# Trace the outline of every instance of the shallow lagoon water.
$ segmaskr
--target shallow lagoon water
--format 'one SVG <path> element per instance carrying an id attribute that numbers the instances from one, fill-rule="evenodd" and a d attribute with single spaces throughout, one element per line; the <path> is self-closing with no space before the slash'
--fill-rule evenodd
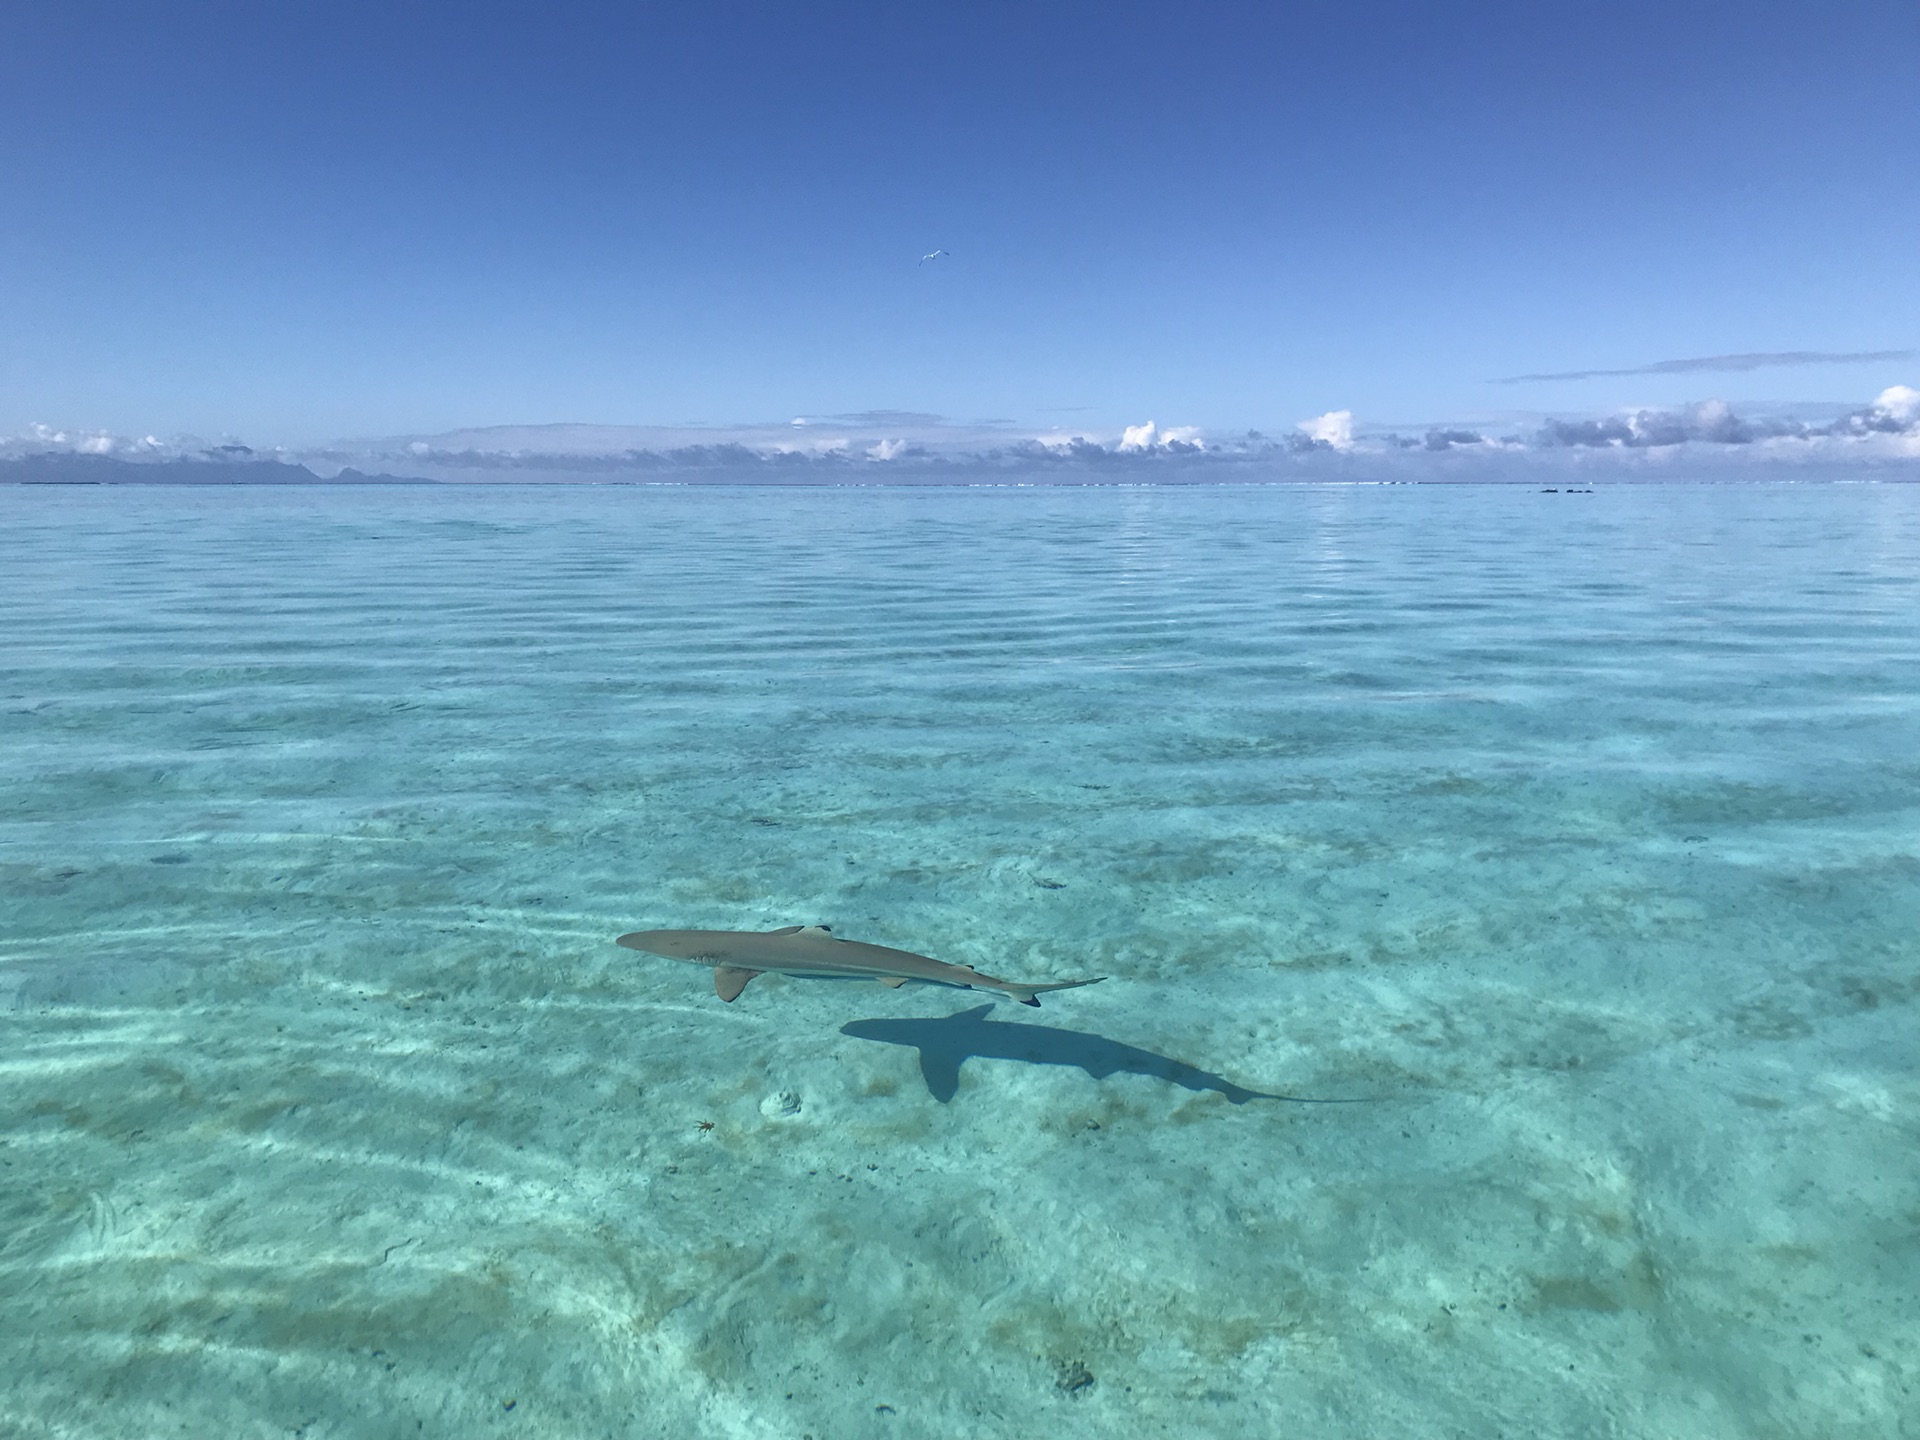
<path id="1" fill-rule="evenodd" d="M 1671 487 L 1552 494 L 1497 488 L 810 490 L 596 489 L 0 490 L 0 1361 L 3 1435 L 955 1436 L 1920 1436 L 1920 486 Z M 1029 1009 L 971 991 L 761 978 L 726 1006 L 703 970 L 614 948 L 624 929 L 816 924 L 1021 980 L 1110 976 Z"/>

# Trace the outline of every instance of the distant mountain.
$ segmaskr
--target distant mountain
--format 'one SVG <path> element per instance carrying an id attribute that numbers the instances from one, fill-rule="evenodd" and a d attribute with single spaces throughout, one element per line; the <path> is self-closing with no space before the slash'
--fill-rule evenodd
<path id="1" fill-rule="evenodd" d="M 369 474 L 350 468 L 325 478 L 303 465 L 248 458 L 217 452 L 204 458 L 136 461 L 82 453 L 49 451 L 0 460 L 0 484 L 93 485 L 155 485 L 435 484 L 430 480 L 386 474 Z"/>

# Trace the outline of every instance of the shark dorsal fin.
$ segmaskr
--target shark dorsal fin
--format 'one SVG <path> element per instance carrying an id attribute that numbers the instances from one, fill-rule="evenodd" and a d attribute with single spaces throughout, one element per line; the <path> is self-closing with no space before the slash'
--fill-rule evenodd
<path id="1" fill-rule="evenodd" d="M 806 927 L 796 925 L 778 928 L 767 933 L 776 936 L 783 936 L 798 933 Z"/>
<path id="2" fill-rule="evenodd" d="M 796 927 L 796 933 L 808 935 L 831 935 L 830 927 L 823 925 L 810 925 L 808 926 Z"/>
<path id="3" fill-rule="evenodd" d="M 714 969 L 714 981 L 716 993 L 721 1000 L 731 1003 L 740 994 L 747 984 L 759 971 L 735 967 L 721 966 Z"/>

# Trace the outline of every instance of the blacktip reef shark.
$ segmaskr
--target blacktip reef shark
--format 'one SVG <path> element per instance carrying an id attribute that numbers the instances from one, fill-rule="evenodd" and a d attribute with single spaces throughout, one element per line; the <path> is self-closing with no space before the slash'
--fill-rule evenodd
<path id="1" fill-rule="evenodd" d="M 713 966 L 715 991 L 721 1000 L 731 1003 L 755 975 L 768 972 L 810 978 L 873 979 L 895 988 L 911 980 L 966 988 L 998 990 L 1028 1006 L 1039 1006 L 1037 994 L 1094 984 L 1107 977 L 1042 984 L 1020 984 L 985 975 L 968 966 L 951 964 L 906 951 L 833 937 L 828 926 L 795 926 L 764 932 L 704 930 L 655 930 L 634 932 L 617 937 L 616 944 L 636 951 Z"/>

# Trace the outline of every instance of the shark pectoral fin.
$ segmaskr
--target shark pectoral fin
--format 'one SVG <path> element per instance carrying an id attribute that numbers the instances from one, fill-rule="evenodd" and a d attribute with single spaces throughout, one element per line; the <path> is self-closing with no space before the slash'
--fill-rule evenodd
<path id="1" fill-rule="evenodd" d="M 731 1002 L 738 997 L 749 981 L 761 972 L 755 970 L 723 966 L 714 969 L 715 992 L 722 1001 Z"/>
<path id="2" fill-rule="evenodd" d="M 898 988 L 907 983 L 905 977 L 887 976 L 879 977 L 881 983 L 890 988 Z"/>

